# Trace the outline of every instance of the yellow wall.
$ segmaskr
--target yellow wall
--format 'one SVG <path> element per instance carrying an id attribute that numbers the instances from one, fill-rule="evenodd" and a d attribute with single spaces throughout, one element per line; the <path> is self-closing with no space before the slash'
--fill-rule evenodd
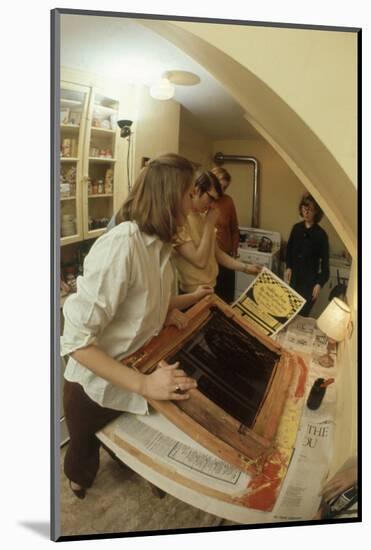
<path id="1" fill-rule="evenodd" d="M 230 56 L 271 87 L 295 112 L 299 114 L 326 145 L 355 184 L 356 180 L 355 160 L 356 156 L 356 119 L 354 110 L 357 101 L 355 82 L 357 66 L 356 53 L 357 39 L 355 33 L 343 32 L 333 32 L 326 30 L 311 30 L 219 24 L 221 25 L 180 22 L 175 25 L 194 33 Z"/>
<path id="2" fill-rule="evenodd" d="M 179 135 L 180 105 L 174 100 L 161 101 L 153 99 L 150 95 L 147 87 L 143 86 L 137 86 L 134 117 L 135 123 L 135 147 L 134 178 L 138 174 L 141 164 L 142 157 L 147 157 L 152 158 L 162 154 L 171 152 L 178 153 Z"/>
<path id="3" fill-rule="evenodd" d="M 259 185 L 260 189 L 259 212 L 259 226 L 265 229 L 279 232 L 283 240 L 287 241 L 293 224 L 300 220 L 298 212 L 298 204 L 302 195 L 307 190 L 290 168 L 264 139 L 257 140 L 231 140 L 214 142 L 214 153 L 219 151 L 225 154 L 245 155 L 255 157 L 259 164 Z M 232 183 L 227 192 L 233 197 L 236 207 L 240 225 L 251 226 L 253 168 L 252 164 L 243 164 L 227 163 L 223 166 L 229 171 L 232 177 Z M 336 253 L 341 253 L 345 247 L 330 222 L 324 217 L 321 224 L 328 234 L 331 252 Z"/>
<path id="4" fill-rule="evenodd" d="M 213 145 L 211 139 L 203 133 L 200 129 L 196 128 L 185 108 L 181 108 L 179 136 L 179 153 L 193 162 L 199 165 L 204 169 L 209 169 L 212 165 L 212 151 Z"/>

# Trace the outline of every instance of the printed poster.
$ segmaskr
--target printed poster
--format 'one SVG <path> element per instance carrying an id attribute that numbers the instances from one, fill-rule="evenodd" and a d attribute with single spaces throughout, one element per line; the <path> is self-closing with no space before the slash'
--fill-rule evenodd
<path id="1" fill-rule="evenodd" d="M 278 333 L 288 323 L 295 317 L 305 304 L 306 300 L 276 275 L 267 268 L 263 268 L 262 270 L 252 283 L 232 306 L 236 313 L 247 320 L 251 325 L 264 333 L 265 335 L 272 336 Z"/>

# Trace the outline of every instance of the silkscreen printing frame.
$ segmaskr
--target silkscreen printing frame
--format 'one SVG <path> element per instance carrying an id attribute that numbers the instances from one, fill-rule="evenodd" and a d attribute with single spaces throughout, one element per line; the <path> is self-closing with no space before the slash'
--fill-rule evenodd
<path id="1" fill-rule="evenodd" d="M 196 441 L 224 460 L 244 471 L 251 472 L 254 467 L 252 462 L 268 452 L 273 444 L 275 435 L 286 399 L 294 368 L 294 364 L 291 354 L 283 349 L 269 338 L 257 332 L 216 295 L 205 298 L 186 312 L 190 322 L 185 329 L 180 330 L 173 326 L 167 327 L 147 345 L 131 356 L 121 361 L 145 374 L 152 372 L 160 360 L 168 360 L 206 324 L 215 308 L 221 312 L 236 325 L 236 329 L 240 328 L 259 342 L 268 350 L 277 354 L 277 359 L 259 405 L 252 425 L 247 426 L 223 409 L 197 389 L 191 390 L 190 400 L 176 402 L 149 400 L 150 405 Z"/>

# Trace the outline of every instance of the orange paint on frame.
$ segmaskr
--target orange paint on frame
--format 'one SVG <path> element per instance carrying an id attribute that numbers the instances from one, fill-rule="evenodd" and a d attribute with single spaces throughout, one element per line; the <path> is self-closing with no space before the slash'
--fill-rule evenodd
<path id="1" fill-rule="evenodd" d="M 302 357 L 298 356 L 297 355 L 298 362 L 300 369 L 299 377 L 297 385 L 295 392 L 294 397 L 297 398 L 303 397 L 305 390 L 306 377 L 307 369 L 306 365 Z"/>

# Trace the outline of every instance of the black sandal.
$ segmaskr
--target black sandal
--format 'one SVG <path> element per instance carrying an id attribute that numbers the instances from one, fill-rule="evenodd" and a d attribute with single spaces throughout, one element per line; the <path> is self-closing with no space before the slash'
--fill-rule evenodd
<path id="1" fill-rule="evenodd" d="M 86 495 L 86 489 L 82 487 L 83 488 L 77 489 L 73 489 L 72 485 L 71 484 L 71 480 L 69 480 L 69 484 L 70 488 L 77 498 L 82 499 L 84 499 Z"/>

